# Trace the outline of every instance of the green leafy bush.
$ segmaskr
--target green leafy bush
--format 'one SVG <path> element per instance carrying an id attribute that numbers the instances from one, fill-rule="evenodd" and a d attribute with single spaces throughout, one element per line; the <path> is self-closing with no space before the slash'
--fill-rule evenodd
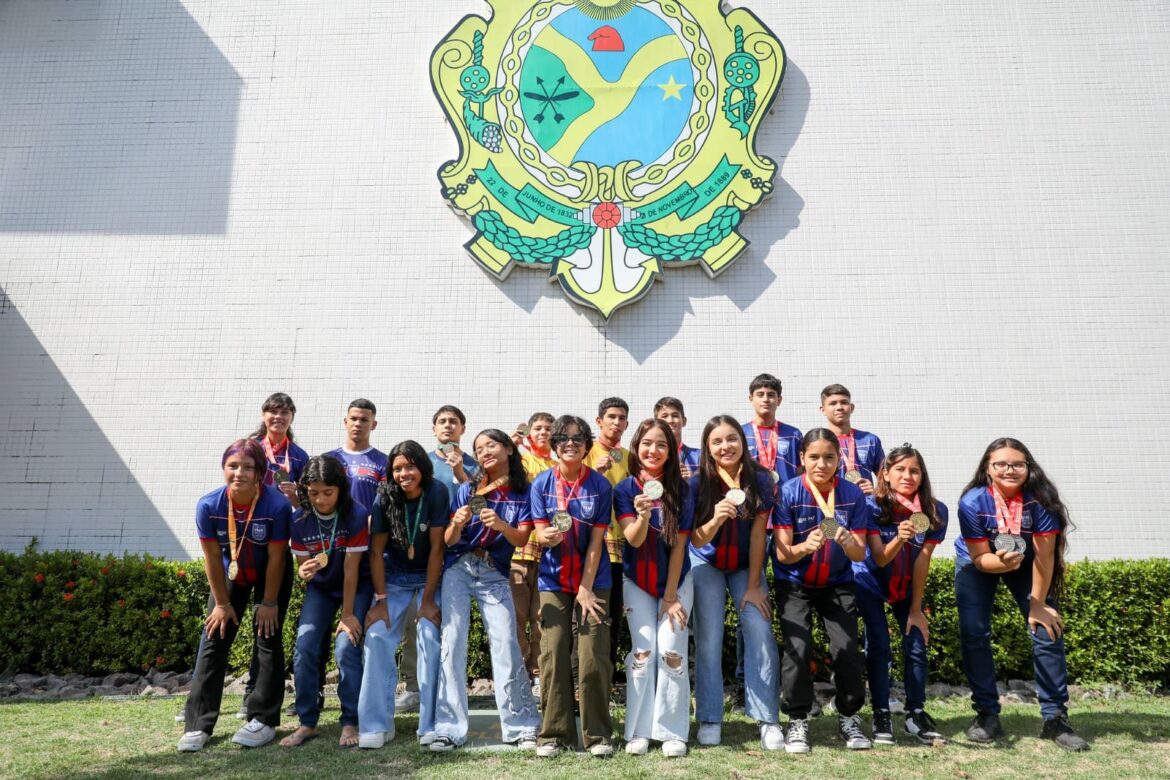
<path id="1" fill-rule="evenodd" d="M 64 551 L 40 551 L 32 544 L 22 553 L 0 552 L 0 667 L 16 672 L 99 675 L 122 671 L 145 671 L 151 667 L 180 671 L 192 668 L 209 592 L 201 561 L 171 562 L 145 555 L 114 556 Z M 1071 565 L 1063 608 L 1070 679 L 1075 682 L 1170 684 L 1170 559 L 1135 561 L 1084 562 Z M 926 598 L 931 624 L 931 681 L 963 683 L 951 560 L 933 560 Z M 1032 678 L 1031 647 L 1025 623 L 1005 588 L 998 590 L 993 630 L 996 663 L 1000 678 Z M 491 677 L 490 656 L 478 614 L 474 610 L 469 639 L 468 670 L 471 677 Z M 231 670 L 238 675 L 247 669 L 251 649 L 249 613 L 231 654 Z M 293 641 L 304 590 L 296 584 L 284 628 L 287 663 L 291 670 Z M 735 612 L 729 605 L 724 643 L 724 663 L 729 681 L 735 669 Z M 824 634 L 816 626 L 818 676 L 826 674 Z M 894 628 L 895 674 L 900 673 L 899 642 L 892 614 L 889 621 Z M 628 653 L 627 632 L 618 656 Z"/>

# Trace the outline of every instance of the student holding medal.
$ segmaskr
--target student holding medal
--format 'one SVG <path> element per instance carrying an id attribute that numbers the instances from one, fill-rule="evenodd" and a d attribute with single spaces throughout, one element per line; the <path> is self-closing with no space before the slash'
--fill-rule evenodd
<path id="1" fill-rule="evenodd" d="M 419 685 L 419 722 L 417 736 L 424 746 L 434 740 L 435 706 L 440 653 L 440 619 L 438 603 L 444 551 L 443 535 L 448 513 L 449 498 L 446 486 L 433 478 L 432 463 L 423 447 L 412 439 L 395 445 L 389 452 L 390 479 L 380 485 L 371 513 L 370 576 L 374 596 L 365 620 L 364 666 L 358 710 L 360 748 L 377 749 L 395 737 L 394 715 L 397 708 L 395 693 L 399 670 L 395 655 L 408 621 L 417 610 L 416 668 Z M 404 652 L 403 665 L 408 663 Z"/>
<path id="2" fill-rule="evenodd" d="M 296 411 L 295 404 L 289 395 L 278 392 L 271 395 L 263 402 L 260 427 L 249 437 L 260 442 L 267 459 L 267 472 L 264 478 L 264 483 L 279 489 L 293 507 L 300 506 L 297 494 L 297 482 L 309 458 L 308 453 L 294 442 L 291 427 Z"/>
<path id="3" fill-rule="evenodd" d="M 812 611 L 819 613 L 828 638 L 835 684 L 839 734 L 851 751 L 873 747 L 862 731 L 858 714 L 865 698 L 864 665 L 857 638 L 858 616 L 852 563 L 865 560 L 869 512 L 865 496 L 856 485 L 837 477 L 841 448 L 833 431 L 818 427 L 804 434 L 799 452 L 804 474 L 783 484 L 772 521 L 774 586 L 784 646 L 782 665 L 783 710 L 790 720 L 785 749 L 791 753 L 806 753 L 810 751 L 808 718 L 814 701 L 814 687 L 809 665 L 812 647 Z"/>
<path id="4" fill-rule="evenodd" d="M 537 756 L 552 757 L 576 743 L 577 731 L 572 670 L 572 624 L 578 624 L 579 696 L 581 727 L 585 747 L 596 758 L 613 755 L 609 699 L 613 667 L 607 656 L 610 651 L 610 620 L 608 611 L 611 583 L 610 561 L 605 552 L 605 539 L 612 517 L 612 489 L 606 478 L 582 462 L 593 445 L 592 433 L 583 418 L 566 415 L 555 420 L 551 440 L 559 461 L 556 467 L 538 476 L 531 487 L 531 519 L 543 547 L 539 576 L 542 633 L 541 656 L 543 718 L 539 730 Z"/>
<path id="5" fill-rule="evenodd" d="M 665 757 L 686 756 L 690 697 L 687 663 L 687 625 L 693 602 L 692 580 L 686 577 L 689 568 L 688 543 L 693 521 L 693 501 L 689 487 L 681 477 L 675 436 L 667 423 L 657 418 L 641 422 L 632 438 L 629 465 L 632 475 L 614 489 L 614 509 L 626 540 L 623 552 L 625 597 L 632 647 L 625 660 L 628 682 L 625 727 L 626 753 L 645 756 L 651 739 L 661 742 Z"/>
<path id="6" fill-rule="evenodd" d="M 801 431 L 795 427 L 778 421 L 777 410 L 782 401 L 782 385 L 780 380 L 771 374 L 764 373 L 754 377 L 749 386 L 749 401 L 753 410 L 753 421 L 743 429 L 747 447 L 751 457 L 766 471 L 778 491 L 780 485 L 796 476 L 799 468 L 798 452 L 802 437 Z"/>
<path id="7" fill-rule="evenodd" d="M 841 384 L 832 384 L 822 389 L 820 410 L 826 419 L 828 428 L 837 435 L 841 450 L 840 475 L 860 487 L 865 494 L 872 495 L 875 489 L 876 475 L 884 459 L 884 451 L 880 440 L 875 434 L 851 428 L 851 416 L 855 408 L 849 390 Z"/>
<path id="8" fill-rule="evenodd" d="M 475 461 L 471 455 L 461 450 L 459 441 L 466 430 L 466 415 L 455 405 L 443 405 L 435 412 L 432 419 L 433 429 L 436 440 L 436 448 L 429 454 L 432 461 L 434 478 L 445 485 L 452 496 L 458 486 L 473 478 L 476 470 Z"/>
<path id="9" fill-rule="evenodd" d="M 531 532 L 529 517 L 529 486 L 519 452 L 507 434 L 496 429 L 488 429 L 475 436 L 473 447 L 479 467 L 477 478 L 460 486 L 451 502 L 449 523 L 445 531 L 446 550 L 442 590 L 442 649 L 434 740 L 429 749 L 443 753 L 463 744 L 468 731 L 467 654 L 472 598 L 477 601 L 490 648 L 495 695 L 503 742 L 525 749 L 535 748 L 539 715 L 516 637 L 516 620 L 508 579 L 514 547 L 525 544 Z"/>
<path id="10" fill-rule="evenodd" d="M 906 698 L 905 731 L 926 745 L 946 742 L 930 716 L 924 711 L 928 671 L 927 646 L 929 631 L 927 618 L 923 610 L 923 599 L 933 550 L 945 538 L 948 519 L 947 506 L 934 499 L 923 456 L 907 443 L 893 450 L 878 468 L 876 490 L 869 500 L 870 516 L 865 560 L 853 564 L 857 606 L 864 622 L 865 656 L 873 716 L 873 732 L 875 744 L 895 744 L 889 703 L 891 652 L 885 605 L 890 603 L 901 637 Z"/>
<path id="11" fill-rule="evenodd" d="M 683 430 L 687 423 L 684 407 L 679 399 L 671 397 L 663 397 L 656 402 L 653 408 L 653 416 L 665 422 L 670 426 L 678 446 L 678 457 L 682 478 L 687 481 L 699 470 L 700 452 L 698 448 L 690 447 L 683 443 Z"/>
<path id="12" fill-rule="evenodd" d="M 510 585 L 516 617 L 517 638 L 525 666 L 533 682 L 534 695 L 539 696 L 540 684 L 539 658 L 540 650 L 539 595 L 537 584 L 541 547 L 534 530 L 525 544 L 516 546 L 510 566 Z M 524 446 L 521 453 L 524 469 L 530 482 L 540 474 L 556 465 L 550 441 L 554 416 L 545 412 L 536 412 L 512 434 L 513 443 L 518 447 Z"/>
<path id="13" fill-rule="evenodd" d="M 196 506 L 196 529 L 204 557 L 204 566 L 211 593 L 185 712 L 185 732 L 177 745 L 180 752 L 197 752 L 208 742 L 218 718 L 229 652 L 239 628 L 239 621 L 250 600 L 255 604 L 256 688 L 247 700 L 248 721 L 234 736 L 232 741 L 246 747 L 259 747 L 274 739 L 284 693 L 284 654 L 281 633 L 283 615 L 275 597 L 282 583 L 287 555 L 291 509 L 286 499 L 276 489 L 263 484 L 266 465 L 264 450 L 255 440 L 241 439 L 228 446 L 220 460 L 226 485 L 203 496 Z"/>
<path id="14" fill-rule="evenodd" d="M 316 736 L 320 710 L 316 687 L 324 661 L 321 654 L 322 636 L 329 637 L 338 611 L 342 614 L 333 645 L 339 676 L 338 694 L 341 706 L 341 748 L 358 745 L 358 703 L 362 677 L 362 626 L 372 598 L 367 552 L 369 540 L 367 508 L 352 500 L 345 465 L 330 456 L 311 457 L 297 484 L 302 506 L 292 518 L 290 546 L 299 576 L 307 585 L 297 631 L 294 660 L 295 704 L 300 726 L 280 742 L 283 747 L 295 747 Z"/>
<path id="15" fill-rule="evenodd" d="M 778 723 L 777 646 L 771 627 L 771 610 L 764 578 L 768 519 L 773 509 L 774 485 L 770 477 L 751 460 L 745 447 L 742 427 L 732 416 L 720 415 L 712 418 L 703 430 L 699 473 L 690 480 L 690 490 L 695 496 L 695 529 L 691 535 L 690 572 L 694 592 L 695 692 L 699 745 L 712 746 L 720 744 L 723 709 L 722 653 L 725 609 L 728 594 L 737 609 L 745 645 L 745 712 L 759 723 L 761 746 L 766 750 L 779 750 L 783 745 L 783 733 Z"/>
<path id="16" fill-rule="evenodd" d="M 1027 448 L 1017 439 L 999 438 L 987 447 L 972 479 L 964 491 L 959 506 L 961 538 L 956 540 L 955 584 L 964 670 L 969 680 L 976 717 L 965 732 L 972 742 L 989 743 L 1003 736 L 991 640 L 991 616 L 996 589 L 1001 581 L 1007 586 L 1027 622 L 1032 640 L 1035 679 L 1044 722 L 1041 736 L 1068 750 L 1081 751 L 1090 747 L 1069 725 L 1067 710 L 1068 693 L 1063 619 L 1056 605 L 1064 590 L 1066 534 L 1071 528 L 1068 512 L 1056 489 Z"/>

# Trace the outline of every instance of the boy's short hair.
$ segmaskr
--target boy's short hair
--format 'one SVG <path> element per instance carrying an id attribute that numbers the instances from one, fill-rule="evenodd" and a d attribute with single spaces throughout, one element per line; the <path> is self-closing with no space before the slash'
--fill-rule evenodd
<path id="1" fill-rule="evenodd" d="M 749 395 L 753 395 L 758 389 L 770 389 L 775 391 L 778 396 L 782 396 L 782 385 L 780 380 L 771 374 L 763 373 L 756 376 L 751 382 L 749 386 Z"/>
<path id="2" fill-rule="evenodd" d="M 463 412 L 457 407 L 453 405 L 442 405 L 434 414 L 432 420 L 432 425 L 436 424 L 438 419 L 443 413 L 447 412 L 455 414 L 460 421 L 461 425 L 466 425 L 466 418 Z"/>
<path id="3" fill-rule="evenodd" d="M 609 397 L 600 402 L 598 409 L 598 417 L 603 417 L 606 411 L 611 408 L 619 408 L 626 412 L 628 417 L 629 411 L 629 406 L 626 401 L 619 397 Z"/>
<path id="4" fill-rule="evenodd" d="M 831 384 L 822 389 L 820 396 L 822 403 L 830 396 L 838 395 L 842 395 L 851 401 L 851 393 L 843 384 Z"/>
<path id="5" fill-rule="evenodd" d="M 546 422 L 551 425 L 556 419 L 550 413 L 544 412 L 534 412 L 528 420 L 528 424 L 530 427 L 534 425 L 538 422 Z"/>
<path id="6" fill-rule="evenodd" d="M 359 398 L 350 402 L 347 408 L 347 410 L 356 408 L 370 411 L 372 415 L 376 416 L 376 408 L 373 402 L 364 398 Z"/>
<path id="7" fill-rule="evenodd" d="M 686 416 L 683 404 L 679 399 L 670 396 L 660 398 L 654 405 L 652 414 L 656 416 L 662 409 L 671 408 L 676 410 L 684 417 Z"/>

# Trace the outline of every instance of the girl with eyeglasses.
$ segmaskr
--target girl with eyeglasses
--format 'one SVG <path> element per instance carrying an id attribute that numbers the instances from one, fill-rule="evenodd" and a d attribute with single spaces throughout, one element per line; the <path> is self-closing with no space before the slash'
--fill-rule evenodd
<path id="1" fill-rule="evenodd" d="M 956 540 L 955 581 L 963 666 L 970 685 L 976 717 L 965 733 L 972 742 L 989 743 L 1003 736 L 991 640 L 991 620 L 994 597 L 1001 580 L 1006 585 L 1027 622 L 1032 639 L 1034 672 L 1044 723 L 1040 738 L 1053 740 L 1064 749 L 1079 751 L 1088 749 L 1088 743 L 1075 733 L 1068 720 L 1067 666 L 1063 639 L 1064 623 L 1057 606 L 1063 591 L 1067 532 L 1073 528 L 1058 491 L 1021 441 L 1004 437 L 989 444 L 959 503 L 961 538 Z"/>

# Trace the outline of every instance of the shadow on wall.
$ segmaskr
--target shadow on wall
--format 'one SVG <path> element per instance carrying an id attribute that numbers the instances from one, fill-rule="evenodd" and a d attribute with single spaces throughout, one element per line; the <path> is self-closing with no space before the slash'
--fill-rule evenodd
<path id="1" fill-rule="evenodd" d="M 0 355 L 4 364 L 0 374 L 0 460 L 0 548 L 18 551 L 35 535 L 43 549 L 73 549 L 115 553 L 148 551 L 173 557 L 185 557 L 183 547 L 4 290 L 0 288 Z"/>
<path id="2" fill-rule="evenodd" d="M 762 124 L 757 140 L 757 152 L 776 161 L 778 167 L 772 195 L 747 215 L 738 230 L 751 244 L 728 269 L 712 281 L 699 266 L 666 270 L 643 300 L 620 309 L 607 322 L 599 313 L 576 306 L 564 296 L 558 284 L 551 284 L 547 274 L 517 268 L 505 282 L 495 282 L 516 305 L 530 312 L 542 297 L 561 298 L 574 316 L 585 317 L 609 340 L 624 349 L 640 364 L 677 334 L 685 314 L 691 312 L 690 299 L 726 296 L 742 311 L 752 304 L 777 277 L 763 262 L 774 246 L 798 226 L 804 200 L 782 178 L 783 164 L 805 121 L 809 104 L 810 88 L 804 73 L 789 59 L 779 95 L 773 106 L 772 115 Z M 689 278 L 690 284 L 677 283 Z"/>
<path id="3" fill-rule="evenodd" d="M 10 0 L 0 3 L 0 200 L 0 232 L 84 232 L 162 234 L 223 234 L 226 230 L 238 108 L 242 87 L 240 77 L 178 0 Z"/>

